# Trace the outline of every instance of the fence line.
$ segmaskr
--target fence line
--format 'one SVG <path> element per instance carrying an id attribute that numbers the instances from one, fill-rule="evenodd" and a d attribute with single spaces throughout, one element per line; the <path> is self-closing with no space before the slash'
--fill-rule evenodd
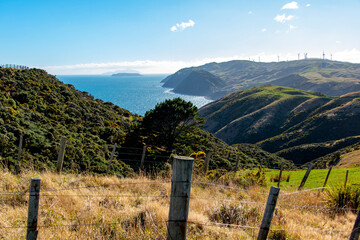
<path id="1" fill-rule="evenodd" d="M 3 64 L 1 65 L 0 66 L 2 68 L 6 68 L 21 69 L 29 69 L 29 67 L 21 65 L 11 64 Z"/>
<path id="2" fill-rule="evenodd" d="M 256 229 L 260 229 L 259 234 L 260 239 L 265 239 L 268 231 L 308 231 L 337 232 L 351 232 L 334 229 L 329 230 L 316 228 L 312 229 L 271 229 L 270 226 L 274 209 L 280 209 L 284 207 L 293 207 L 300 208 L 321 209 L 344 210 L 350 210 L 354 211 L 359 209 L 345 208 L 334 208 L 318 206 L 306 206 L 286 204 L 281 204 L 276 207 L 276 201 L 269 197 L 276 194 L 270 192 L 262 222 L 261 227 L 211 222 L 207 223 L 201 222 L 188 221 L 189 204 L 191 199 L 199 199 L 215 201 L 231 202 L 243 204 L 252 204 L 265 206 L 265 202 L 256 202 L 227 199 L 202 197 L 200 196 L 192 196 L 190 193 L 191 186 L 197 184 L 201 185 L 214 186 L 229 189 L 244 190 L 242 189 L 219 184 L 191 181 L 192 172 L 192 168 L 186 167 L 186 164 L 193 164 L 193 159 L 188 157 L 175 157 L 175 164 L 173 166 L 173 177 L 171 183 L 171 195 L 164 194 L 156 195 L 150 195 L 118 194 L 114 195 L 110 194 L 43 194 L 45 193 L 58 192 L 79 189 L 87 189 L 103 187 L 148 184 L 165 184 L 171 182 L 159 182 L 155 181 L 139 182 L 125 182 L 114 184 L 107 184 L 88 186 L 69 188 L 51 189 L 37 192 L 31 191 L 20 193 L 0 193 L 3 196 L 9 196 L 24 195 L 29 193 L 29 199 L 36 193 L 38 197 L 69 197 L 106 198 L 170 198 L 169 218 L 166 222 L 168 223 L 168 229 L 167 238 L 170 239 L 176 235 L 176 239 L 186 239 L 186 229 L 188 223 L 207 224 L 214 226 L 229 227 Z M 28 220 L 27 232 L 32 231 L 37 233 L 39 228 L 45 228 L 50 226 L 37 226 L 37 213 L 35 214 L 36 222 L 30 225 Z M 107 223 L 97 223 L 81 224 L 75 224 L 53 225 L 50 227 L 73 226 L 103 225 Z M 283 196 L 290 196 L 301 193 L 324 189 L 324 187 L 281 194 Z M 177 189 L 185 189 L 184 186 L 186 186 L 186 192 L 176 192 Z M 185 169 L 188 173 L 186 179 L 182 177 Z M 0 227 L 1 228 L 23 228 L 21 227 L 10 226 Z M 257 194 L 266 195 L 264 193 L 253 191 L 249 191 Z M 266 235 L 261 234 L 262 230 L 266 230 Z M 269 205 L 271 205 L 271 211 L 267 211 Z M 268 224 L 263 226 L 264 221 Z M 279 189 L 272 186 L 272 189 Z M 30 219 L 30 209 L 28 219 Z M 179 217 L 181 212 L 182 217 Z M 111 224 L 115 224 L 113 221 Z"/>

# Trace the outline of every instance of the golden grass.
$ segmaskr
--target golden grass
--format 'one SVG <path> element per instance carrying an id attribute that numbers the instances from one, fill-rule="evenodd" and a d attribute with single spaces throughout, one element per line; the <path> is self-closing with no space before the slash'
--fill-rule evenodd
<path id="1" fill-rule="evenodd" d="M 26 172 L 16 176 L 6 171 L 0 171 L 0 193 L 17 192 L 26 192 L 26 195 L 0 195 L 0 239 L 24 239 L 26 234 L 27 217 L 27 210 L 28 190 L 31 177 L 37 176 L 41 177 L 41 188 L 39 218 L 39 239 L 166 239 L 166 223 L 168 216 L 170 188 L 170 179 L 158 177 L 150 179 L 144 176 L 138 176 L 124 179 L 113 176 L 101 177 L 102 176 L 64 174 L 60 175 L 48 172 L 39 173 L 35 172 Z M 248 222 L 253 226 L 259 227 L 267 198 L 268 188 L 252 187 L 249 193 L 241 190 L 227 189 L 207 185 L 193 184 L 191 195 L 189 219 L 188 230 L 188 239 L 255 239 L 259 230 L 253 229 L 213 226 L 208 214 L 224 204 L 242 205 L 239 201 L 256 202 L 247 206 L 256 208 L 261 217 L 257 222 Z M 288 239 L 347 239 L 352 228 L 356 215 L 350 212 L 342 215 L 332 215 L 324 209 L 315 209 L 303 208 L 298 206 L 311 205 L 324 206 L 322 196 L 318 196 L 317 192 L 305 192 L 291 195 L 280 195 L 271 228 L 280 229 L 286 229 Z M 227 199 L 235 202 L 224 202 L 215 199 Z M 86 188 L 94 185 L 109 185 L 100 187 Z M 60 191 L 48 191 L 55 189 L 64 189 Z M 199 182 L 201 177 L 194 176 Z M 147 196 L 163 196 L 161 197 L 145 197 Z M 18 228 L 3 228 L 5 227 L 20 227 Z M 333 230 L 339 230 L 345 232 L 337 232 Z"/>

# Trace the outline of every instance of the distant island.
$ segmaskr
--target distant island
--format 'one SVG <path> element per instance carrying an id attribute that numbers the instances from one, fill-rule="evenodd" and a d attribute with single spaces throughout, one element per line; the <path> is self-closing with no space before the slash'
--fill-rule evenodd
<path id="1" fill-rule="evenodd" d="M 142 76 L 141 74 L 137 73 L 117 73 L 115 74 L 110 75 L 113 77 L 129 77 Z"/>

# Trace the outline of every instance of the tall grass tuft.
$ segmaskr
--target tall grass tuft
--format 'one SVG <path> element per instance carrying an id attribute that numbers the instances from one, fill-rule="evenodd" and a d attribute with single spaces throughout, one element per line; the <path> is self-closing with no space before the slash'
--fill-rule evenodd
<path id="1" fill-rule="evenodd" d="M 220 223 L 227 224 L 243 225 L 246 224 L 258 224 L 260 220 L 260 216 L 259 209 L 255 207 L 251 207 L 251 208 L 243 205 L 223 204 L 213 209 L 208 212 L 210 220 Z"/>
<path id="2" fill-rule="evenodd" d="M 358 186 L 352 185 L 347 185 L 346 187 L 343 186 L 339 186 L 335 188 L 329 189 L 325 192 L 325 196 L 327 205 L 332 208 L 339 208 L 340 212 L 342 208 L 345 209 L 350 208 L 355 214 L 357 209 L 360 207 L 360 189 Z"/>

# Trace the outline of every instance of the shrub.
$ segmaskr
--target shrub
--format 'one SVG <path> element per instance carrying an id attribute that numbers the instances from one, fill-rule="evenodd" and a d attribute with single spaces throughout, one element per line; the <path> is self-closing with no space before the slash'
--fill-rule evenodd
<path id="1" fill-rule="evenodd" d="M 260 219 L 259 209 L 255 207 L 250 208 L 250 207 L 243 205 L 226 204 L 222 204 L 221 206 L 215 209 L 208 212 L 210 220 L 213 221 L 220 223 L 227 224 L 243 225 L 246 224 L 255 224 L 259 223 Z"/>
<path id="2" fill-rule="evenodd" d="M 353 212 L 357 212 L 356 211 L 360 206 L 360 189 L 358 186 L 352 185 L 347 185 L 346 187 L 342 186 L 341 186 L 327 190 L 326 190 L 325 194 L 326 202 L 329 207 L 342 209 L 340 208 L 349 208 L 353 209 Z"/>
<path id="3" fill-rule="evenodd" d="M 296 237 L 295 237 L 290 234 L 285 230 L 277 230 L 275 231 L 271 231 L 268 236 L 268 239 L 271 240 L 291 240 L 300 239 Z"/>

